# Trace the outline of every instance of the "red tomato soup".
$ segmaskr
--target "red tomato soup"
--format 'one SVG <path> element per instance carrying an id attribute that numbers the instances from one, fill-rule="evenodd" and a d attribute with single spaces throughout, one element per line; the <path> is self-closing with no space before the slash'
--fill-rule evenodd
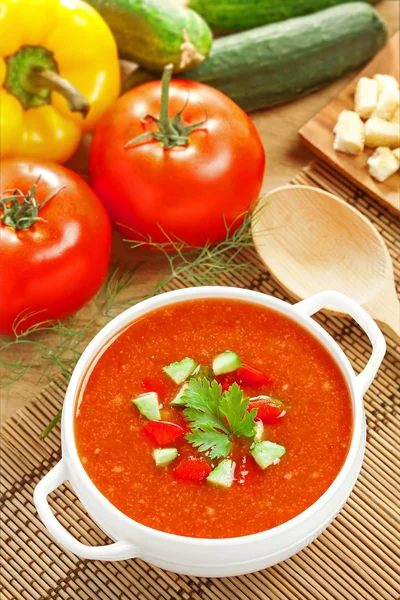
<path id="1" fill-rule="evenodd" d="M 344 463 L 351 439 L 353 418 L 350 393 L 340 369 L 320 343 L 299 325 L 275 311 L 247 302 L 218 299 L 204 299 L 177 303 L 154 311 L 140 318 L 118 334 L 96 359 L 87 373 L 77 404 L 75 422 L 75 436 L 79 457 L 90 479 L 110 502 L 129 517 L 152 528 L 179 535 L 206 538 L 225 538 L 257 533 L 274 527 L 295 517 L 316 501 L 334 481 Z M 226 404 L 230 410 L 240 410 L 242 398 L 258 398 L 248 405 L 258 410 L 241 414 L 254 424 L 264 420 L 263 429 L 257 424 L 258 438 L 232 435 L 234 418 L 219 414 L 221 425 L 214 430 L 228 449 L 225 456 L 211 459 L 212 448 L 202 452 L 185 438 L 186 434 L 200 431 L 184 415 L 189 405 L 174 407 L 170 405 L 181 387 L 162 368 L 187 357 L 206 368 L 208 379 L 194 373 L 187 383 L 190 387 L 199 381 L 206 387 L 213 378 L 221 384 L 216 393 L 227 390 Z M 131 400 L 150 392 L 157 394 L 163 430 L 155 438 L 153 428 L 160 429 L 160 419 L 149 421 Z M 211 370 L 215 357 L 228 350 L 237 354 L 243 365 L 241 369 L 213 377 Z M 205 478 L 224 458 L 235 463 L 234 477 L 229 487 L 213 483 Z M 287 451 L 266 468 L 262 468 L 251 452 L 266 440 L 269 446 Z M 153 451 L 164 447 L 175 448 L 178 455 L 166 466 L 157 466 Z M 171 422 L 179 436 L 171 440 Z M 236 388 L 236 406 L 232 393 Z M 246 422 L 247 432 L 253 427 Z"/>

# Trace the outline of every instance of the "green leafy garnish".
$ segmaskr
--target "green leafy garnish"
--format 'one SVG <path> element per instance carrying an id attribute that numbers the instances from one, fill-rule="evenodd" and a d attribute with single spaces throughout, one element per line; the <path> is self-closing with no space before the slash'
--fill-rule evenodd
<path id="1" fill-rule="evenodd" d="M 260 236 L 264 231 L 252 234 L 252 224 L 259 222 L 264 207 L 242 214 L 230 225 L 226 224 L 226 238 L 215 244 L 208 242 L 203 246 L 195 246 L 188 243 L 175 236 L 170 235 L 159 226 L 160 230 L 167 240 L 166 242 L 156 242 L 149 236 L 144 236 L 132 229 L 133 238 L 123 240 L 134 249 L 144 248 L 153 250 L 152 257 L 167 262 L 168 272 L 165 277 L 161 278 L 151 291 L 145 296 L 140 297 L 137 301 L 152 297 L 158 293 L 179 287 L 222 285 L 227 285 L 227 277 L 246 277 L 250 278 L 259 276 L 262 271 L 260 262 L 249 259 L 245 253 L 254 248 L 254 236 Z"/>
<path id="2" fill-rule="evenodd" d="M 243 393 L 240 387 L 235 382 L 228 390 L 223 393 L 220 403 L 220 411 L 226 418 L 229 423 L 231 433 L 238 436 L 253 437 L 256 431 L 256 425 L 255 418 L 257 413 L 257 409 L 248 410 L 249 399 L 243 399 Z"/>
<path id="3" fill-rule="evenodd" d="M 202 427 L 185 436 L 185 437 L 193 446 L 198 448 L 200 452 L 205 452 L 211 449 L 210 454 L 211 459 L 229 456 L 228 455 L 231 448 L 231 443 L 227 434 L 220 432 L 209 426 L 202 426 Z"/>
<path id="4" fill-rule="evenodd" d="M 215 379 L 210 383 L 207 379 L 191 378 L 182 398 L 186 406 L 184 414 L 192 431 L 184 437 L 202 452 L 210 451 L 210 459 L 228 456 L 231 448 L 231 443 L 233 436 L 243 436 L 251 438 L 255 435 L 256 429 L 255 417 L 257 413 L 257 409 L 248 410 L 249 398 L 243 398 L 243 393 L 239 386 L 235 383 L 226 391 L 222 393 L 222 388 Z"/>

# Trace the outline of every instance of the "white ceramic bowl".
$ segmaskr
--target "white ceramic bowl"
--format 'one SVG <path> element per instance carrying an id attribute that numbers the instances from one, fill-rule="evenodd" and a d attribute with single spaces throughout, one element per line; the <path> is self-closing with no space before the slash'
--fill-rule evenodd
<path id="1" fill-rule="evenodd" d="M 355 483 L 362 464 L 365 446 L 365 418 L 363 406 L 363 396 L 377 372 L 385 352 L 385 341 L 377 325 L 359 305 L 340 293 L 327 291 L 293 305 L 258 292 L 228 287 L 200 287 L 169 292 L 143 302 L 122 313 L 97 334 L 85 350 L 73 373 L 64 402 L 62 421 L 62 459 L 38 484 L 34 493 L 34 501 L 40 518 L 58 543 L 82 558 L 112 561 L 139 557 L 152 564 L 168 570 L 187 575 L 215 577 L 238 575 L 256 571 L 273 565 L 295 554 L 319 535 L 335 517 L 347 499 Z M 354 416 L 354 428 L 349 452 L 341 471 L 327 491 L 311 506 L 298 516 L 270 530 L 242 537 L 222 539 L 197 539 L 165 533 L 145 526 L 124 515 L 103 496 L 88 477 L 78 457 L 74 437 L 74 417 L 76 400 L 82 380 L 89 366 L 99 351 L 124 327 L 142 315 L 169 304 L 200 298 L 222 298 L 243 300 L 274 309 L 300 324 L 321 342 L 335 360 L 346 380 L 351 394 Z M 78 497 L 93 519 L 115 543 L 99 547 L 87 546 L 76 540 L 56 519 L 47 502 L 47 495 L 68 479 Z M 367 334 L 372 344 L 372 355 L 362 373 L 356 376 L 346 356 L 330 335 L 312 319 L 311 315 L 326 306 L 333 306 L 352 316 Z"/>

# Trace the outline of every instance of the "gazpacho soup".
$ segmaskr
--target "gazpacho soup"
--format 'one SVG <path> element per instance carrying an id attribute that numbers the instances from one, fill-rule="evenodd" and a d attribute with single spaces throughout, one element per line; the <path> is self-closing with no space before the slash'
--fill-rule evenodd
<path id="1" fill-rule="evenodd" d="M 344 463 L 351 440 L 353 419 L 350 393 L 341 370 L 324 347 L 302 327 L 282 314 L 253 303 L 224 299 L 200 299 L 175 303 L 153 311 L 133 322 L 116 336 L 99 354 L 87 372 L 76 406 L 75 437 L 79 457 L 89 477 L 104 496 L 125 515 L 151 528 L 178 535 L 205 538 L 225 538 L 248 535 L 270 529 L 293 518 L 315 502 L 331 485 Z"/>

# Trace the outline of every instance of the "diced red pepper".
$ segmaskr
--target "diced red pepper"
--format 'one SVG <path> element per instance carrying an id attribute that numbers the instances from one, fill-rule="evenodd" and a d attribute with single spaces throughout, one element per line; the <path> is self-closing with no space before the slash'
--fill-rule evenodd
<path id="1" fill-rule="evenodd" d="M 216 379 L 221 386 L 222 388 L 222 392 L 223 392 L 227 391 L 230 387 L 236 380 L 235 375 L 237 374 L 234 372 L 232 373 L 226 374 L 219 376 L 216 377 Z"/>
<path id="2" fill-rule="evenodd" d="M 187 420 L 183 414 L 181 410 L 180 409 L 178 413 L 176 416 L 176 424 L 180 426 L 182 429 L 185 435 L 192 432 L 192 431 Z"/>
<path id="3" fill-rule="evenodd" d="M 235 380 L 240 384 L 244 386 L 255 387 L 271 386 L 272 382 L 271 378 L 259 371 L 247 365 L 244 365 L 236 371 L 236 375 Z"/>
<path id="4" fill-rule="evenodd" d="M 206 477 L 210 474 L 211 470 L 210 466 L 204 458 L 200 457 L 188 457 L 181 462 L 173 472 L 175 478 L 187 481 L 200 482 L 206 479 Z"/>
<path id="5" fill-rule="evenodd" d="M 224 378 L 221 382 L 222 392 L 223 392 L 227 391 L 232 384 L 230 382 L 227 378 Z"/>
<path id="6" fill-rule="evenodd" d="M 271 425 L 277 423 L 279 419 L 285 415 L 286 411 L 284 406 L 280 404 L 275 404 L 272 399 L 272 402 L 266 398 L 258 399 L 250 400 L 248 407 L 249 411 L 256 408 L 257 410 L 256 420 L 260 420 L 265 424 Z"/>
<path id="7" fill-rule="evenodd" d="M 161 399 L 165 396 L 166 388 L 165 384 L 161 379 L 157 378 L 145 377 L 141 383 L 141 387 L 144 393 L 152 392 L 156 392 Z"/>
<path id="8" fill-rule="evenodd" d="M 149 421 L 144 427 L 144 431 L 160 446 L 165 446 L 182 436 L 184 432 L 183 428 L 178 425 L 174 423 L 163 421 Z"/>

